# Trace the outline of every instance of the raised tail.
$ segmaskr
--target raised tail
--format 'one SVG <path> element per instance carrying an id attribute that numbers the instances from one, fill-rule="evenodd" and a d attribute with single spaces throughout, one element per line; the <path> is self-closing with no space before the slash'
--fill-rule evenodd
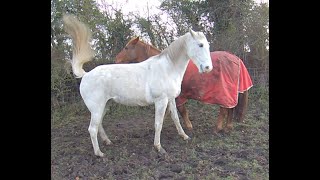
<path id="1" fill-rule="evenodd" d="M 91 39 L 91 32 L 89 28 L 83 23 L 78 20 L 74 15 L 64 14 L 62 19 L 63 19 L 64 28 L 67 33 L 71 36 L 73 43 L 73 54 L 72 61 L 71 61 L 73 73 L 75 74 L 76 78 L 81 78 L 86 73 L 84 69 L 83 68 L 83 64 L 87 62 L 91 61 L 94 55 L 94 51 L 91 48 L 89 43 Z"/>

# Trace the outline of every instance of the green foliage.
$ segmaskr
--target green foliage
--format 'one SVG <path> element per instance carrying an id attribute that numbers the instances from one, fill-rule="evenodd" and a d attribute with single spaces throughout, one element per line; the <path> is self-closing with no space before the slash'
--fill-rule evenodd
<path id="1" fill-rule="evenodd" d="M 260 101 L 268 101 L 269 99 L 269 87 L 262 86 L 258 85 L 255 85 L 257 86 L 253 86 L 249 91 L 250 91 L 250 97 L 251 95 L 253 99 Z"/>
<path id="2" fill-rule="evenodd" d="M 60 105 L 77 99 L 81 99 L 78 92 L 79 91 L 78 87 L 80 80 L 75 78 L 72 73 L 69 61 L 72 59 L 72 43 L 70 38 L 64 30 L 62 23 L 62 15 L 65 13 L 71 13 L 77 16 L 79 20 L 87 24 L 92 31 L 92 47 L 96 52 L 94 60 L 84 65 L 84 69 L 88 71 L 101 64 L 113 63 L 115 55 L 123 48 L 125 44 L 132 36 L 132 31 L 130 30 L 131 22 L 123 19 L 123 15 L 120 10 L 113 16 L 105 12 L 101 12 L 95 1 L 91 0 L 51 0 L 51 97 L 54 106 Z"/>
<path id="3" fill-rule="evenodd" d="M 252 114 L 256 114 L 258 118 L 265 118 L 266 115 L 269 115 L 269 87 L 262 86 L 258 85 L 254 85 L 249 91 L 249 108 L 253 110 L 255 112 Z"/>
<path id="4" fill-rule="evenodd" d="M 207 38 L 211 44 L 211 50 L 227 50 L 241 57 L 245 57 L 245 47 L 251 51 L 250 54 L 254 61 L 259 61 L 258 65 L 263 67 L 268 66 L 268 34 L 269 8 L 265 3 L 258 7 L 252 0 L 240 1 L 231 0 L 227 1 L 216 0 L 204 1 L 178 0 L 174 1 L 164 0 L 159 8 L 163 11 L 159 14 L 151 15 L 147 17 L 143 17 L 133 13 L 129 16 L 123 14 L 121 8 L 117 9 L 103 1 L 99 4 L 92 0 L 51 0 L 51 46 L 66 55 L 66 59 L 70 59 L 70 43 L 65 42 L 70 38 L 65 33 L 62 28 L 61 18 L 63 13 L 73 13 L 82 21 L 88 24 L 93 33 L 93 47 L 96 51 L 96 59 L 103 59 L 105 63 L 113 63 L 114 57 L 134 35 L 132 28 L 136 27 L 146 39 L 150 39 L 151 43 L 160 49 L 163 49 L 173 41 L 175 37 L 179 36 L 187 32 L 190 27 L 205 32 Z M 170 23 L 161 18 L 163 14 L 168 14 Z M 250 63 L 254 63 L 250 61 L 245 64 L 250 67 Z M 111 11 L 107 9 L 111 6 Z"/>
<path id="5" fill-rule="evenodd" d="M 190 27 L 191 27 L 196 30 L 202 30 L 198 28 L 198 23 L 201 17 L 201 14 L 198 1 L 180 0 L 174 1 L 167 0 L 163 1 L 160 7 L 161 9 L 169 14 L 176 24 L 177 26 L 177 32 L 180 36 L 186 33 Z"/>
<path id="6" fill-rule="evenodd" d="M 130 30 L 131 22 L 123 18 L 123 14 L 120 10 L 115 13 L 115 17 L 107 12 L 102 12 L 99 10 L 100 6 L 96 2 L 92 0 L 51 0 L 51 47 L 56 48 L 56 50 L 58 46 L 60 53 L 66 54 L 65 59 L 71 59 L 71 52 L 70 43 L 66 42 L 70 39 L 63 29 L 62 24 L 61 18 L 64 13 L 71 13 L 77 16 L 79 20 L 87 24 L 92 31 L 92 47 L 96 50 L 96 54 L 95 58 L 101 60 L 101 59 L 106 63 L 113 63 L 115 55 L 123 48 L 126 41 L 130 39 L 132 35 L 132 31 Z"/>
<path id="7" fill-rule="evenodd" d="M 240 1 L 231 0 L 229 1 L 216 0 L 204 1 L 179 0 L 175 1 L 165 0 L 161 5 L 161 9 L 170 15 L 177 28 L 177 36 L 184 34 L 188 29 L 190 27 L 205 32 L 208 40 L 211 44 L 211 51 L 224 50 L 229 51 L 237 55 L 243 59 L 248 67 L 254 64 L 255 67 L 268 67 L 268 61 L 268 36 L 269 8 L 265 3 L 258 7 L 252 0 Z M 247 50 L 248 48 L 250 50 L 249 57 Z M 246 59 L 248 56 L 249 60 Z"/>
<path id="8" fill-rule="evenodd" d="M 51 97 L 61 103 L 66 103 L 69 99 L 70 94 L 73 94 L 79 91 L 78 88 L 78 84 L 79 82 L 77 80 L 70 71 L 70 67 L 68 63 L 66 62 L 60 62 L 57 60 L 53 61 L 51 61 Z"/>
<path id="9" fill-rule="evenodd" d="M 232 0 L 225 1 L 221 0 L 212 0 L 208 1 L 198 0 L 178 0 L 176 1 L 164 0 L 159 7 L 160 13 L 143 17 L 138 14 L 131 13 L 127 16 L 122 12 L 121 7 L 117 8 L 103 0 L 100 4 L 93 0 L 51 0 L 51 33 L 52 65 L 51 69 L 52 75 L 52 96 L 61 101 L 66 101 L 61 97 L 65 97 L 68 93 L 77 91 L 68 87 L 73 83 L 77 88 L 77 81 L 64 65 L 72 58 L 72 43 L 70 38 L 63 29 L 61 18 L 64 13 L 70 13 L 74 14 L 83 22 L 87 24 L 92 31 L 92 47 L 96 52 L 94 60 L 84 65 L 84 69 L 88 71 L 99 65 L 104 64 L 113 63 L 116 55 L 133 36 L 142 36 L 142 39 L 146 39 L 159 49 L 164 49 L 177 37 L 187 32 L 190 27 L 196 30 L 203 31 L 211 45 L 211 50 L 224 50 L 229 51 L 239 56 L 244 62 L 248 68 L 253 67 L 258 67 L 263 69 L 267 69 L 269 65 L 268 45 L 269 7 L 265 4 L 258 6 L 251 0 L 240 1 Z M 168 19 L 161 19 L 164 17 L 168 17 Z M 249 48 L 250 52 L 244 50 Z"/>
<path id="10" fill-rule="evenodd" d="M 57 127 L 62 126 L 69 123 L 76 122 L 78 117 L 80 116 L 84 116 L 87 111 L 88 113 L 88 111 L 83 102 L 79 100 L 79 101 L 74 102 L 69 104 L 66 106 L 60 106 L 56 107 L 53 109 L 51 109 L 51 125 Z"/>

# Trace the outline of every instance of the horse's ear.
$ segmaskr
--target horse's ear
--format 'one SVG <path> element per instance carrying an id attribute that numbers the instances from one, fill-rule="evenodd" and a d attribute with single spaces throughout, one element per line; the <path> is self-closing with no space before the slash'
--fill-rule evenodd
<path id="1" fill-rule="evenodd" d="M 189 31 L 193 38 L 197 37 L 196 36 L 196 32 L 194 31 L 190 28 Z"/>
<path id="2" fill-rule="evenodd" d="M 132 44 L 134 45 L 139 42 L 139 36 L 137 37 L 136 38 L 132 40 Z"/>

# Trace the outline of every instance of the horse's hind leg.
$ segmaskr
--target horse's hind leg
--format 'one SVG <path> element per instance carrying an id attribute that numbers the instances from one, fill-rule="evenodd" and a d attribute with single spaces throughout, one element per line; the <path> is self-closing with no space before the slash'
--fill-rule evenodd
<path id="1" fill-rule="evenodd" d="M 106 134 L 102 124 L 102 120 L 101 121 L 101 123 L 100 123 L 98 131 L 101 138 L 106 145 L 108 145 L 112 144 L 112 143 Z M 104 112 L 103 113 L 102 118 L 103 120 L 104 115 L 105 116 L 107 109 L 108 108 L 104 108 Z"/>
<path id="2" fill-rule="evenodd" d="M 232 121 L 234 108 L 231 108 L 227 109 L 226 126 L 224 129 L 225 132 L 228 132 L 232 130 L 233 129 L 233 125 Z"/>
<path id="3" fill-rule="evenodd" d="M 246 91 L 242 93 L 239 93 L 238 103 L 235 110 L 235 119 L 239 122 L 243 122 L 244 118 L 245 118 L 245 114 L 247 110 L 248 102 L 248 91 Z"/>
<path id="4" fill-rule="evenodd" d="M 218 133 L 222 131 L 223 127 L 223 120 L 225 119 L 228 112 L 227 113 L 227 108 L 221 107 L 220 106 L 220 110 L 216 124 L 216 127 L 214 129 L 214 133 Z"/>
<path id="5" fill-rule="evenodd" d="M 185 106 L 185 104 L 183 104 L 177 107 L 177 108 L 184 121 L 185 124 L 188 130 L 192 130 L 193 128 L 193 127 L 188 115 L 188 111 Z"/>
<path id="6" fill-rule="evenodd" d="M 113 143 L 111 141 L 106 134 L 102 125 L 102 122 L 99 126 L 98 132 L 99 132 L 101 138 L 106 145 L 109 145 Z"/>
<path id="7" fill-rule="evenodd" d="M 101 151 L 99 147 L 98 138 L 97 140 L 98 129 L 101 123 L 103 117 L 102 116 L 103 112 L 96 111 L 91 113 L 91 119 L 90 124 L 88 130 L 90 134 L 91 140 L 92 142 L 95 155 L 102 157 L 104 157 L 104 155 Z"/>
<path id="8" fill-rule="evenodd" d="M 177 130 L 178 130 L 178 134 L 182 137 L 183 137 L 184 140 L 190 139 L 191 138 L 187 135 L 185 133 L 181 126 L 178 115 L 175 100 L 170 100 L 169 103 L 169 108 L 171 113 L 171 117 L 174 122 L 175 125 Z M 183 104 L 182 106 L 184 106 Z"/>
<path id="9" fill-rule="evenodd" d="M 104 157 L 104 155 L 100 150 L 98 141 L 97 136 L 99 130 L 102 125 L 101 125 L 104 113 L 106 103 L 103 99 L 99 99 L 99 100 L 94 102 L 92 101 L 85 101 L 86 104 L 91 113 L 91 119 L 90 124 L 88 130 L 90 134 L 91 139 L 94 151 L 94 154 L 97 156 Z M 102 134 L 104 132 L 103 130 Z"/>

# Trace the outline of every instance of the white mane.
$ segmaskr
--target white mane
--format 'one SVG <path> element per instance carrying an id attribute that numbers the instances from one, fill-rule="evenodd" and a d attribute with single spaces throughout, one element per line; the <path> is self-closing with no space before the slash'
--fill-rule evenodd
<path id="1" fill-rule="evenodd" d="M 181 54 L 186 54 L 185 41 L 187 38 L 188 34 L 186 34 L 180 37 L 169 45 L 169 46 L 160 53 L 159 56 L 168 55 L 170 59 L 174 60 L 173 61 L 178 58 Z"/>

